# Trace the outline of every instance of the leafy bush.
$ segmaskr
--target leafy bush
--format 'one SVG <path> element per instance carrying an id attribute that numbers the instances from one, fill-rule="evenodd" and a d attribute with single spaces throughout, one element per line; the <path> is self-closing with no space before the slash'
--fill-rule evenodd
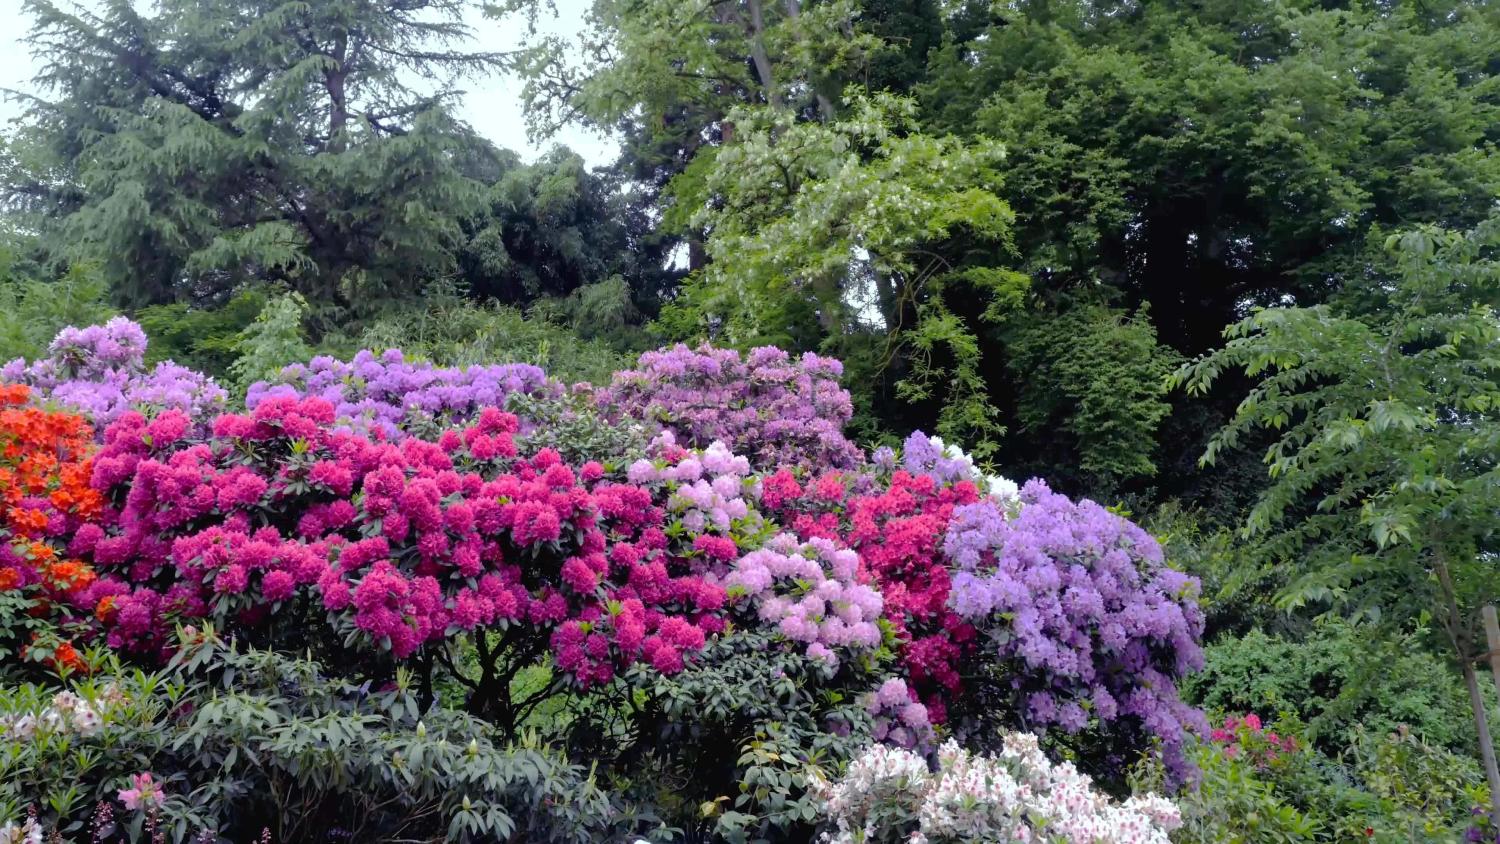
<path id="1" fill-rule="evenodd" d="M 1294 717 L 1282 717 L 1266 726 L 1254 715 L 1228 717 L 1223 727 L 1213 731 L 1212 742 L 1199 745 L 1193 753 L 1202 777 L 1179 797 L 1184 823 L 1179 840 L 1197 842 L 1383 842 L 1443 842 L 1456 840 L 1470 825 L 1470 807 L 1485 800 L 1482 777 L 1473 762 L 1422 741 L 1406 730 L 1381 735 L 1355 730 L 1353 744 L 1337 759 L 1321 754 L 1301 736 L 1303 725 Z M 1149 773 L 1137 785 L 1146 788 L 1157 779 Z"/>
<path id="2" fill-rule="evenodd" d="M 340 356 L 350 356 L 360 348 L 401 348 L 414 360 L 429 361 L 439 366 L 522 363 L 541 367 L 562 382 L 608 383 L 614 370 L 623 368 L 627 360 L 603 342 L 580 338 L 576 333 L 541 319 L 528 319 L 519 309 L 491 303 L 476 303 L 462 297 L 456 290 L 439 286 L 425 291 L 420 307 L 409 306 L 385 312 L 351 335 L 326 337 L 319 349 Z"/>
<path id="3" fill-rule="evenodd" d="M 248 841 L 268 829 L 274 840 L 479 840 L 578 841 L 606 838 L 614 812 L 609 798 L 579 769 L 534 744 L 503 744 L 487 723 L 455 711 L 435 709 L 422 713 L 405 674 L 388 688 L 357 687 L 326 677 L 320 665 L 263 651 L 239 651 L 212 633 L 188 630 L 185 647 L 163 673 L 111 670 L 108 680 L 91 679 L 60 693 L 30 685 L 0 689 L 0 715 L 8 740 L 0 746 L 0 819 L 23 817 L 26 805 L 37 807 L 46 825 L 70 836 L 80 834 L 96 805 L 120 799 L 146 773 L 161 796 L 113 813 L 137 835 L 149 812 L 174 841 L 187 841 L 206 829 L 209 840 Z"/>
<path id="4" fill-rule="evenodd" d="M 1404 726 L 1428 742 L 1466 754 L 1474 745 L 1474 727 L 1461 681 L 1410 641 L 1392 640 L 1365 627 L 1332 621 L 1314 627 L 1299 641 L 1254 630 L 1241 637 L 1225 637 L 1205 648 L 1205 669 L 1184 683 L 1184 697 L 1210 710 L 1229 712 L 1267 710 L 1291 713 L 1307 724 L 1311 739 L 1329 755 L 1339 756 L 1351 746 L 1358 730 L 1382 736 Z"/>
<path id="5" fill-rule="evenodd" d="M 267 301 L 252 323 L 241 332 L 234 344 L 235 359 L 230 365 L 230 371 L 240 388 L 247 388 L 256 381 L 274 377 L 282 367 L 309 358 L 312 353 L 304 338 L 302 323 L 308 304 L 298 293 L 288 293 Z"/>
<path id="6" fill-rule="evenodd" d="M 598 459 L 609 473 L 617 472 L 646 455 L 648 439 L 645 427 L 635 422 L 611 422 L 602 415 L 589 390 L 577 389 L 558 396 L 519 392 L 508 394 L 505 407 L 522 420 L 522 428 L 516 439 L 517 446 L 525 453 L 533 453 L 544 447 L 554 448 L 569 463 L 577 464 Z"/>
<path id="7" fill-rule="evenodd" d="M 108 287 L 96 274 L 81 266 L 75 266 L 64 276 L 52 282 L 20 278 L 0 262 L 0 364 L 19 358 L 37 358 L 43 356 L 56 333 L 67 326 L 101 323 L 115 316 L 115 310 L 107 303 Z"/>
<path id="8" fill-rule="evenodd" d="M 817 799 L 807 789 L 818 771 L 839 770 L 868 740 L 875 725 L 865 693 L 879 676 L 877 656 L 843 661 L 839 669 L 805 654 L 805 649 L 771 632 L 737 628 L 711 641 L 683 672 L 667 676 L 638 667 L 626 672 L 606 700 L 616 704 L 605 708 L 595 702 L 583 703 L 568 731 L 574 752 L 593 758 L 603 755 L 624 793 L 658 808 L 666 829 L 658 831 L 662 838 L 681 836 L 690 841 L 771 841 L 808 839 L 817 819 Z"/>
<path id="9" fill-rule="evenodd" d="M 148 365 L 168 359 L 221 380 L 230 375 L 230 367 L 238 356 L 242 333 L 253 323 L 266 305 L 266 295 L 258 290 L 247 290 L 236 295 L 220 307 L 201 307 L 180 303 L 148 306 L 135 311 L 133 316 L 151 339 L 146 358 Z"/>

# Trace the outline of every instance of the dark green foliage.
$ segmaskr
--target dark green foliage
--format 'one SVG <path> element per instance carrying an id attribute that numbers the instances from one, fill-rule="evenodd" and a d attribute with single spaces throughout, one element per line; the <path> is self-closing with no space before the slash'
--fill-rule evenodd
<path id="1" fill-rule="evenodd" d="M 501 56 L 452 50 L 467 33 L 459 19 L 464 0 L 293 2 L 286 0 L 166 2 L 144 15 L 127 0 L 113 0 L 95 12 L 63 9 L 47 0 L 28 0 L 33 46 L 42 68 L 36 81 L 46 98 L 30 101 L 21 140 L 51 156 L 11 172 L 7 192 L 39 221 L 44 251 L 53 257 L 98 261 L 116 300 L 138 306 L 227 292 L 247 282 L 274 280 L 333 304 L 402 295 L 412 282 L 453 271 L 455 253 L 464 241 L 462 217 L 481 210 L 482 185 L 460 172 L 457 161 L 481 141 L 444 111 L 446 94 L 456 75 L 496 68 Z M 437 82 L 437 95 L 415 92 L 404 83 L 413 71 Z"/>
<path id="2" fill-rule="evenodd" d="M 935 125 L 949 131 L 981 133 L 1008 141 L 1012 152 L 1008 177 L 1016 199 L 1018 241 L 1027 244 L 1028 268 L 1049 286 L 1098 281 L 1128 295 L 1127 307 L 1146 300 L 1167 344 L 1192 353 L 1212 345 L 1245 302 L 1271 304 L 1287 294 L 1308 303 L 1326 295 L 1329 272 L 1360 262 L 1371 224 L 1430 222 L 1463 227 L 1482 219 L 1500 183 L 1500 163 L 1492 147 L 1499 108 L 1491 76 L 1496 58 L 1496 11 L 1491 4 L 1458 2 L 1423 5 L 1266 4 L 1239 0 L 1126 6 L 1077 1 L 1021 3 L 979 39 L 949 42 L 934 58 L 922 99 Z"/>
<path id="3" fill-rule="evenodd" d="M 1291 714 L 1308 725 L 1309 737 L 1330 756 L 1338 757 L 1353 746 L 1358 731 L 1381 736 L 1404 726 L 1422 739 L 1451 751 L 1468 754 L 1474 743 L 1474 727 L 1460 676 L 1447 667 L 1435 665 L 1417 638 L 1393 639 L 1374 630 L 1332 621 L 1314 627 L 1303 637 L 1270 636 L 1256 629 L 1237 637 L 1225 637 L 1206 648 L 1206 669 L 1185 683 L 1184 695 L 1210 711 L 1230 713 Z"/>
<path id="4" fill-rule="evenodd" d="M 543 367 L 549 375 L 565 383 L 584 382 L 607 384 L 614 371 L 625 368 L 628 359 L 603 342 L 584 339 L 565 327 L 537 319 L 530 319 L 512 306 L 473 303 L 451 287 L 439 284 L 427 288 L 420 303 L 384 309 L 362 326 L 354 325 L 348 333 L 330 335 L 321 342 L 319 350 L 347 357 L 362 348 L 379 349 L 400 348 L 409 359 L 428 360 L 440 365 L 466 365 L 482 363 L 528 362 Z"/>
<path id="5" fill-rule="evenodd" d="M 816 819 L 816 801 L 805 791 L 811 768 L 833 771 L 868 741 L 870 717 L 858 697 L 873 680 L 867 666 L 847 665 L 831 676 L 826 665 L 761 632 L 732 632 L 711 642 L 683 673 L 668 677 L 638 666 L 606 694 L 580 700 L 567 729 L 576 752 L 606 761 L 603 769 L 627 795 L 659 808 L 663 825 L 673 828 L 666 840 L 734 842 L 806 840 Z"/>
<path id="6" fill-rule="evenodd" d="M 1129 315 L 1101 306 L 1079 306 L 1057 314 L 1030 312 L 1014 317 L 1006 348 L 1009 375 L 1020 387 L 1016 401 L 1018 446 L 1024 444 L 1006 464 L 1026 468 L 1022 475 L 1038 474 L 1065 486 L 1077 485 L 1105 496 L 1127 481 L 1156 475 L 1157 430 L 1170 409 L 1162 382 L 1176 364 L 1176 355 L 1158 344 L 1156 332 L 1145 312 Z"/>
<path id="7" fill-rule="evenodd" d="M 27 277 L 18 271 L 11 256 L 0 252 L 0 364 L 21 357 L 33 359 L 45 356 L 47 348 L 58 330 L 68 325 L 83 326 L 102 322 L 116 314 L 107 302 L 108 288 L 99 275 L 81 267 L 75 267 L 57 280 L 38 280 Z"/>
<path id="8" fill-rule="evenodd" d="M 80 830 L 98 800 L 113 797 L 128 775 L 150 770 L 169 796 L 159 816 L 168 840 L 185 842 L 207 828 L 220 840 L 247 841 L 269 828 L 275 841 L 312 841 L 347 835 L 358 841 L 455 840 L 597 841 L 608 837 L 615 814 L 608 797 L 579 769 L 533 743 L 504 745 L 485 722 L 449 709 L 420 710 L 403 674 L 389 690 L 353 687 L 326 676 L 318 664 L 263 651 L 239 652 L 209 632 L 176 656 L 164 674 L 110 671 L 111 682 L 87 681 L 78 690 L 105 713 L 103 730 L 95 738 L 60 737 L 30 742 L 7 742 L 0 754 L 0 819 L 17 819 L 25 802 L 41 801 L 45 820 L 71 835 Z M 25 685 L 5 691 L 0 699 L 6 712 L 38 711 L 50 702 L 50 690 Z M 139 829 L 144 816 L 120 818 Z"/>
<path id="9" fill-rule="evenodd" d="M 1500 55 L 1500 14 L 1491 3 L 1387 4 L 1262 3 L 1245 0 L 1127 4 L 1050 0 L 1010 4 L 1002 10 L 958 8 L 947 18 L 948 34 L 918 87 L 926 130 L 997 138 L 1009 149 L 1003 173 L 1022 265 L 1045 301 L 1072 295 L 1103 298 L 1129 314 L 1145 303 L 1160 346 L 1195 355 L 1217 344 L 1222 327 L 1242 317 L 1250 304 L 1317 304 L 1382 260 L 1366 235 L 1372 227 L 1426 222 L 1469 227 L 1487 215 L 1500 188 L 1500 103 L 1494 75 Z M 1154 428 L 1163 457 L 1191 454 L 1233 410 L 1241 391 L 1228 382 L 1203 398 L 1175 400 L 1174 419 Z M 1188 461 L 1163 460 L 1150 498 L 1187 497 L 1193 506 L 1236 509 L 1260 481 L 1237 472 L 1206 484 Z M 1048 382 L 1014 369 L 994 391 L 1002 416 L 1028 413 L 1035 401 L 1051 401 Z M 1088 454 L 1072 431 L 1023 432 L 1012 424 L 1009 454 Z M 1108 496 L 1115 490 L 1090 479 L 1081 490 Z M 1038 326 L 1032 329 L 1057 338 L 1066 330 Z"/>
<path id="10" fill-rule="evenodd" d="M 1203 775 L 1200 782 L 1177 797 L 1184 823 L 1171 840 L 1196 844 L 1287 844 L 1294 842 L 1327 842 L 1339 844 L 1439 844 L 1458 840 L 1471 823 L 1470 806 L 1482 796 L 1479 776 L 1471 762 L 1406 732 L 1379 734 L 1356 728 L 1352 745 L 1336 759 L 1308 749 L 1301 739 L 1296 718 L 1283 718 L 1267 724 L 1264 734 L 1241 728 L 1233 742 L 1200 745 L 1196 758 Z M 1298 749 L 1266 757 L 1267 735 L 1296 738 Z M 1139 786 L 1159 783 L 1159 773 L 1144 765 Z"/>
<path id="11" fill-rule="evenodd" d="M 634 461 L 645 456 L 649 431 L 639 423 L 612 423 L 601 416 L 590 392 L 571 392 L 560 398 L 541 398 L 522 393 L 511 394 L 505 408 L 527 422 L 529 426 L 516 438 L 517 445 L 522 454 L 535 453 L 544 447 L 555 449 L 570 465 L 581 465 L 592 460 L 601 460 L 607 473 L 623 476 L 626 468 Z"/>
<path id="12" fill-rule="evenodd" d="M 172 360 L 191 369 L 224 379 L 236 357 L 240 334 L 253 323 L 266 303 L 266 296 L 258 290 L 240 292 L 221 307 L 196 307 L 182 303 L 150 306 L 136 310 L 132 316 L 145 330 L 150 340 L 147 352 L 147 363 L 152 364 L 162 360 Z"/>
<path id="13" fill-rule="evenodd" d="M 1226 330 L 1227 346 L 1182 368 L 1171 379 L 1201 394 L 1225 371 L 1239 370 L 1258 381 L 1227 426 L 1215 434 L 1202 458 L 1206 464 L 1257 432 L 1275 438 L 1264 454 L 1272 480 L 1246 518 L 1244 533 L 1263 572 L 1278 564 L 1287 570 L 1276 600 L 1282 608 L 1322 607 L 1396 631 L 1429 626 L 1439 633 L 1448 656 L 1463 673 L 1491 791 L 1492 817 L 1500 820 L 1500 769 L 1494 758 L 1476 664 L 1487 649 L 1479 629 L 1479 604 L 1493 600 L 1498 584 L 1494 566 L 1495 512 L 1499 509 L 1500 363 L 1494 352 L 1500 337 L 1500 218 L 1491 218 L 1471 230 L 1455 232 L 1425 226 L 1388 239 L 1389 263 L 1378 278 L 1352 286 L 1381 306 L 1348 313 L 1326 306 L 1263 309 Z"/>
<path id="14" fill-rule="evenodd" d="M 520 307 L 544 297 L 567 297 L 608 279 L 652 274 L 640 266 L 650 255 L 637 252 L 628 197 L 617 180 L 605 171 L 590 172 L 578 155 L 560 147 L 531 164 L 522 164 L 513 153 L 498 153 L 492 162 L 476 168 L 475 175 L 485 181 L 485 211 L 470 222 L 469 240 L 460 256 L 460 268 L 472 295 Z M 606 315 L 612 323 L 634 316 L 627 310 Z M 633 309 L 627 293 L 625 307 Z"/>

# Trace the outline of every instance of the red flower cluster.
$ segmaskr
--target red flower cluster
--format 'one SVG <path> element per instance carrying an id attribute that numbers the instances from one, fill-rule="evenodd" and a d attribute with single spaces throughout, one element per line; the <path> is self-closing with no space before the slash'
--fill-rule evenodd
<path id="1" fill-rule="evenodd" d="M 949 608 L 950 572 L 941 547 L 955 507 L 979 500 L 979 490 L 968 480 L 945 486 L 930 475 L 896 470 L 889 483 L 868 494 L 848 494 L 858 479 L 838 473 L 823 476 L 804 486 L 784 469 L 763 480 L 762 505 L 780 512 L 793 529 L 804 538 L 816 536 L 837 540 L 860 552 L 863 570 L 878 584 L 884 599 L 885 615 L 898 634 L 903 672 L 920 692 L 934 723 L 946 720 L 942 694 L 957 692 L 961 686 L 957 662 L 973 642 L 976 631 Z"/>

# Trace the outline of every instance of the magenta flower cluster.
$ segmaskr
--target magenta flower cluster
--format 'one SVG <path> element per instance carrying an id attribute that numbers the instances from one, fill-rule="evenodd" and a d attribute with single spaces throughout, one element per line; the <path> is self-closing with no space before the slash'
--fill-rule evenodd
<path id="1" fill-rule="evenodd" d="M 598 393 L 600 404 L 613 418 L 652 421 L 674 430 L 685 445 L 701 448 L 720 440 L 737 453 L 746 455 L 757 469 L 851 467 L 862 461 L 859 449 L 843 435 L 854 409 L 848 392 L 838 384 L 843 368 L 839 361 L 809 353 L 795 359 L 775 347 L 758 347 L 742 358 L 739 352 L 704 345 L 695 349 L 680 345 L 641 355 L 637 369 L 617 372 L 611 385 Z"/>
<path id="2" fill-rule="evenodd" d="M 171 410 L 150 421 L 132 412 L 111 427 L 94 466 L 94 484 L 118 504 L 101 521 L 78 529 L 69 550 L 90 558 L 101 575 L 88 598 L 100 604 L 110 643 L 118 648 L 163 648 L 172 624 L 206 616 L 251 626 L 295 599 L 317 602 L 339 630 L 347 627 L 400 659 L 427 645 L 486 626 L 525 627 L 552 647 L 559 665 L 585 686 L 603 682 L 634 661 L 671 673 L 724 626 L 725 592 L 708 570 L 740 556 L 733 533 L 696 533 L 666 507 L 670 484 L 637 486 L 606 481 L 600 463 L 569 466 L 550 448 L 522 457 L 514 445 L 517 417 L 487 407 L 468 428 L 446 431 L 435 443 L 409 437 L 393 444 L 335 428 L 333 407 L 325 400 L 269 397 L 250 414 L 218 416 L 207 441 L 192 440 L 186 416 Z M 677 448 L 658 457 L 670 469 L 699 458 Z"/>
<path id="3" fill-rule="evenodd" d="M 531 364 L 474 365 L 465 367 L 439 367 L 426 363 L 407 362 L 401 350 L 391 349 L 378 354 L 364 349 L 347 362 L 325 355 L 284 367 L 275 381 L 253 383 L 247 391 L 246 404 L 251 411 L 268 398 L 317 396 L 333 405 L 337 426 L 359 433 L 376 434 L 395 440 L 414 430 L 426 432 L 471 421 L 485 407 L 505 408 L 506 398 L 512 394 L 555 395 L 562 391 L 561 385 L 547 378 L 543 370 Z"/>
<path id="4" fill-rule="evenodd" d="M 31 362 L 18 358 L 0 367 L 0 382 L 21 383 L 31 386 L 34 393 L 89 417 L 99 431 L 131 409 L 152 413 L 176 408 L 199 420 L 223 411 L 228 394 L 209 377 L 166 360 L 148 371 L 145 364 L 147 338 L 139 325 L 121 316 L 102 324 L 79 328 L 70 326 L 61 330 L 49 347 L 48 357 Z"/>
<path id="5" fill-rule="evenodd" d="M 835 649 L 872 651 L 881 644 L 882 635 L 878 622 L 884 609 L 879 589 L 861 579 L 858 554 L 827 539 L 814 538 L 802 543 L 793 534 L 781 533 L 769 540 L 764 547 L 747 553 L 735 563 L 725 582 L 732 598 L 746 597 L 755 607 L 758 619 L 790 640 L 807 644 L 807 654 L 836 668 L 840 661 Z"/>
<path id="6" fill-rule="evenodd" d="M 1198 603 L 1198 581 L 1165 565 L 1159 544 L 1140 527 L 1089 500 L 1073 501 L 1034 479 L 1022 487 L 1020 513 L 1011 519 L 997 502 L 989 499 L 955 508 L 942 548 L 954 567 L 949 606 L 978 629 L 988 658 L 1011 664 L 1011 685 L 1030 725 L 1057 725 L 1075 733 L 1096 720 L 1136 726 L 1161 741 L 1168 763 L 1184 770 L 1183 744 L 1188 733 L 1207 731 L 1203 714 L 1179 700 L 1176 683 L 1181 676 L 1202 666 L 1203 656 L 1199 644 L 1204 622 Z"/>

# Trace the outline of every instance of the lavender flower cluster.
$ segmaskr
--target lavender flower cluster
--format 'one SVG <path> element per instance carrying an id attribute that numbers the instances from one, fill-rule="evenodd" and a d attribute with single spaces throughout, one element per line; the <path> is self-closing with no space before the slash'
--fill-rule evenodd
<path id="1" fill-rule="evenodd" d="M 528 364 L 473 365 L 466 367 L 442 367 L 406 361 L 400 349 L 389 349 L 379 354 L 363 349 L 347 362 L 326 355 L 284 367 L 275 382 L 257 382 L 248 387 L 246 409 L 253 410 L 267 399 L 319 397 L 334 405 L 337 426 L 363 435 L 380 434 L 393 441 L 413 432 L 433 433 L 436 429 L 471 422 L 484 407 L 504 407 L 510 395 L 557 396 L 564 392 L 561 384 L 548 378 L 541 368 Z"/>
<path id="2" fill-rule="evenodd" d="M 965 480 L 973 481 L 981 490 L 1009 509 L 1019 506 L 1019 486 L 1013 481 L 1000 475 L 988 474 L 979 469 L 971 457 L 955 444 L 945 443 L 940 437 L 927 435 L 920 431 L 914 431 L 904 442 L 902 453 L 904 469 L 915 475 L 928 474 L 941 482 L 950 484 Z M 872 461 L 878 464 L 894 462 L 894 454 L 886 450 L 878 450 Z"/>
<path id="3" fill-rule="evenodd" d="M 194 418 L 207 418 L 224 410 L 228 394 L 209 377 L 166 360 L 147 372 L 145 361 L 147 339 L 140 325 L 120 316 L 104 324 L 78 328 L 70 326 L 61 330 L 49 347 L 48 357 L 31 362 L 18 358 L 0 367 L 0 382 L 29 384 L 35 393 L 88 416 L 99 431 L 133 408 L 152 414 L 168 409 L 180 409 Z"/>
<path id="4" fill-rule="evenodd" d="M 599 401 L 610 417 L 649 420 L 672 428 L 691 447 L 704 447 L 716 440 L 725 442 L 734 452 L 747 455 L 758 470 L 793 467 L 816 470 L 853 467 L 861 461 L 861 452 L 842 432 L 854 413 L 850 396 L 837 382 L 843 371 L 840 361 L 808 353 L 795 360 L 775 347 L 756 348 L 743 358 L 737 351 L 703 345 L 696 349 L 681 345 L 641 355 L 637 369 L 617 372 L 611 385 L 599 392 Z"/>
<path id="5" fill-rule="evenodd" d="M 1207 731 L 1202 713 L 1180 701 L 1175 681 L 1203 664 L 1199 642 L 1205 621 L 1198 603 L 1198 581 L 1165 565 L 1160 545 L 1141 528 L 1090 500 L 1075 501 L 1052 491 L 1039 479 L 1022 487 L 1020 511 L 1012 519 L 993 498 L 956 508 L 944 540 L 944 551 L 954 568 L 950 607 L 981 630 L 1002 634 L 979 639 L 997 642 L 999 660 L 1016 666 L 1010 680 L 1030 723 L 1080 731 L 1095 717 L 1104 722 L 1125 719 L 1161 740 L 1167 764 L 1180 775 L 1192 770 L 1182 753 L 1187 733 Z"/>

